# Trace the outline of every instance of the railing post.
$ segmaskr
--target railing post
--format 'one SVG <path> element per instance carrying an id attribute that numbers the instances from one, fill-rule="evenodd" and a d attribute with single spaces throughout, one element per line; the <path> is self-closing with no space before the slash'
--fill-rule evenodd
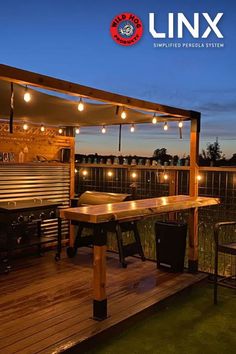
<path id="1" fill-rule="evenodd" d="M 74 127 L 66 127 L 65 130 L 65 134 L 72 140 L 71 144 L 70 155 L 70 198 L 71 200 L 74 196 L 75 192 L 75 144 L 74 131 Z M 69 242 L 71 247 L 72 247 L 74 243 L 75 228 L 70 221 L 69 232 Z"/>
<path id="2" fill-rule="evenodd" d="M 176 195 L 177 193 L 177 186 L 176 182 L 177 178 L 176 175 L 177 177 L 177 172 L 178 171 L 173 170 L 169 171 L 169 193 L 170 197 L 172 195 Z"/>
<path id="3" fill-rule="evenodd" d="M 193 197 L 198 197 L 198 179 L 197 179 L 199 168 L 198 164 L 199 152 L 199 144 L 200 122 L 200 113 L 199 115 L 199 119 L 191 119 L 190 147 L 190 174 L 189 191 L 189 195 Z M 198 272 L 198 209 L 194 208 L 190 210 L 189 217 L 189 247 L 188 266 L 190 272 Z"/>
<path id="4" fill-rule="evenodd" d="M 176 183 L 177 177 L 176 179 L 177 173 L 178 172 L 174 170 L 170 170 L 172 171 L 169 171 L 169 196 L 175 195 L 178 194 L 177 191 L 177 187 L 178 187 Z M 168 219 L 170 220 L 168 221 L 172 221 L 176 220 L 176 213 L 172 212 L 173 213 L 169 213 Z"/>

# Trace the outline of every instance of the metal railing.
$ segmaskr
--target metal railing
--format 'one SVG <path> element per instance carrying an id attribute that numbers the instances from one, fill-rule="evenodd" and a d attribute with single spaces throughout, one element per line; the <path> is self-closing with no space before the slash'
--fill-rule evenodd
<path id="1" fill-rule="evenodd" d="M 188 194 L 189 182 L 189 166 L 161 166 L 157 167 L 113 165 L 80 164 L 76 164 L 75 192 L 79 195 L 87 190 L 91 190 L 121 193 L 130 193 L 137 199 L 163 196 L 177 194 Z M 205 196 L 218 197 L 221 201 L 220 205 L 199 209 L 199 266 L 202 271 L 213 272 L 214 252 L 213 229 L 215 222 L 226 220 L 236 220 L 236 168 L 229 168 L 201 167 L 199 170 L 199 196 Z M 143 245 L 146 256 L 152 259 L 155 259 L 154 223 L 157 218 L 152 218 L 147 220 L 140 222 L 139 227 Z M 220 274 L 230 274 L 235 266 L 235 260 L 230 256 L 224 256 L 222 255 L 220 259 Z M 109 237 L 109 247 L 116 250 L 116 244 L 114 238 Z M 188 214 L 186 213 L 178 213 L 178 220 L 187 220 Z M 224 239 L 228 239 L 226 232 L 220 236 Z M 230 234 L 234 234 L 235 230 L 230 230 Z"/>

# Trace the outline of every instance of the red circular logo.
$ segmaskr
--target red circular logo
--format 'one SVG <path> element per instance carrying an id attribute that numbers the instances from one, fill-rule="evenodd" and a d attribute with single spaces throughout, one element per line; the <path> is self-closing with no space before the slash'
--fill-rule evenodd
<path id="1" fill-rule="evenodd" d="M 143 32 L 143 26 L 142 22 L 139 17 L 131 13 L 122 13 L 113 18 L 110 29 L 111 35 L 114 41 L 119 44 L 125 46 L 130 46 L 135 44 L 141 39 Z"/>

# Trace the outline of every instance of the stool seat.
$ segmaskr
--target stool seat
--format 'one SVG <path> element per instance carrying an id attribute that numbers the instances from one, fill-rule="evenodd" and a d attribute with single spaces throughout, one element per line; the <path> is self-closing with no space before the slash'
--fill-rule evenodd
<path id="1" fill-rule="evenodd" d="M 236 242 L 231 242 L 229 243 L 219 244 L 218 247 L 218 251 L 221 252 L 228 254 L 235 255 L 236 255 Z"/>

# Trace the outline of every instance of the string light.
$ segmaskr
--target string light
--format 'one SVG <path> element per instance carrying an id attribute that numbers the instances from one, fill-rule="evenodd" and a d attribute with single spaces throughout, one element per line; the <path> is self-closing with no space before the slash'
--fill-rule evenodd
<path id="1" fill-rule="evenodd" d="M 26 84 L 24 96 L 24 101 L 28 103 L 31 99 L 31 94 L 28 92 L 28 88 Z"/>
<path id="2" fill-rule="evenodd" d="M 181 120 L 178 124 L 178 126 L 180 129 L 183 128 L 183 122 Z"/>
<path id="3" fill-rule="evenodd" d="M 133 133 L 135 131 L 135 127 L 133 123 L 130 128 L 130 132 Z"/>
<path id="4" fill-rule="evenodd" d="M 123 106 L 122 114 L 121 112 L 121 117 L 124 121 L 125 118 L 126 120 L 127 114 L 124 107 Z"/>
<path id="5" fill-rule="evenodd" d="M 25 123 L 23 125 L 23 130 L 26 130 L 24 131 L 28 130 L 28 125 L 29 124 Z"/>
<path id="6" fill-rule="evenodd" d="M 105 134 L 106 132 L 106 127 L 104 125 L 101 130 L 102 134 Z"/>
<path id="7" fill-rule="evenodd" d="M 166 121 L 164 125 L 164 130 L 167 131 L 168 129 L 168 125 Z"/>
<path id="8" fill-rule="evenodd" d="M 76 135 L 77 134 L 80 134 L 80 128 L 78 126 L 75 130 Z"/>
<path id="9" fill-rule="evenodd" d="M 163 178 L 165 179 L 163 180 L 168 180 L 169 177 L 168 174 L 164 173 Z"/>
<path id="10" fill-rule="evenodd" d="M 78 106 L 78 111 L 82 112 L 84 109 L 84 104 L 81 97 L 80 96 L 80 100 Z"/>
<path id="11" fill-rule="evenodd" d="M 58 131 L 59 134 L 62 134 L 63 133 L 63 129 L 61 128 L 59 128 Z"/>
<path id="12" fill-rule="evenodd" d="M 41 125 L 40 130 L 41 132 L 45 132 L 45 126 L 43 125 Z"/>
<path id="13" fill-rule="evenodd" d="M 113 172 L 112 171 L 108 171 L 107 173 L 108 177 L 112 177 L 113 176 Z"/>
<path id="14" fill-rule="evenodd" d="M 83 170 L 82 173 L 83 176 L 87 176 L 88 175 L 88 171 L 87 170 Z"/>
<path id="15" fill-rule="evenodd" d="M 154 113 L 152 121 L 152 124 L 157 124 L 157 122 L 156 113 Z"/>
<path id="16" fill-rule="evenodd" d="M 132 172 L 131 175 L 131 176 L 134 180 L 137 176 L 137 173 L 136 172 Z"/>
<path id="17" fill-rule="evenodd" d="M 78 173 L 78 170 L 75 168 L 74 172 L 77 173 Z"/>

